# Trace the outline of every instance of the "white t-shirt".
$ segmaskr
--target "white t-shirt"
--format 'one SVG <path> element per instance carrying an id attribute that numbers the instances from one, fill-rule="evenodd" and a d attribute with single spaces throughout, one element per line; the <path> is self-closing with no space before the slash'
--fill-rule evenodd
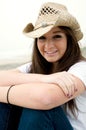
<path id="1" fill-rule="evenodd" d="M 67 116 L 69 120 L 70 121 L 72 126 L 73 126 L 74 130 L 86 130 L 86 91 L 82 93 L 82 94 L 75 98 L 76 102 L 76 104 L 79 110 L 78 113 L 76 111 L 76 117 L 73 116 L 69 109 L 67 109 Z M 82 61 L 77 63 L 73 65 L 72 65 L 68 71 L 70 73 L 76 76 L 80 79 L 82 80 L 82 81 L 85 85 L 86 87 L 86 62 L 84 61 Z M 30 69 L 31 63 L 32 62 L 28 63 L 17 68 L 22 72 L 25 73 L 28 73 Z"/>

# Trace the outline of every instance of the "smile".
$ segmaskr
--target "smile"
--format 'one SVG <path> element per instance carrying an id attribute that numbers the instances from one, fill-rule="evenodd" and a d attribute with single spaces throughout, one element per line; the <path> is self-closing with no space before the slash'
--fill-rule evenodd
<path id="1" fill-rule="evenodd" d="M 54 51 L 49 51 L 51 52 L 45 51 L 45 53 L 49 55 L 53 55 L 57 53 L 59 51 L 56 50 Z"/>

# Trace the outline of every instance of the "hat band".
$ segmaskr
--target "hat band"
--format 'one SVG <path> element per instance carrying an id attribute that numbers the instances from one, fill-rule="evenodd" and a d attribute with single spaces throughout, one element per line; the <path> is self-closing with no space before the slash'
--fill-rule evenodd
<path id="1" fill-rule="evenodd" d="M 36 30 L 42 27 L 43 28 L 47 27 L 48 26 L 56 24 L 54 23 L 56 22 L 52 22 L 46 23 L 48 22 L 42 22 L 42 23 L 36 26 L 35 26 L 34 30 Z"/>

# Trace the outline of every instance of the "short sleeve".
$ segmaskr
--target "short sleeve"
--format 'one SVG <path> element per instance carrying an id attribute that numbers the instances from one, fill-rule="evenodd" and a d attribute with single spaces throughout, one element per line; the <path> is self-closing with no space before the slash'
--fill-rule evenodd
<path id="1" fill-rule="evenodd" d="M 70 67 L 71 68 L 67 71 L 70 73 L 74 75 L 80 79 L 82 80 L 82 81 L 85 85 L 86 87 L 86 62 L 84 61 L 80 61 L 82 62 L 79 62 Z"/>
<path id="2" fill-rule="evenodd" d="M 31 68 L 31 62 L 24 64 L 16 68 L 18 69 L 18 70 L 24 73 L 29 73 L 29 72 Z"/>

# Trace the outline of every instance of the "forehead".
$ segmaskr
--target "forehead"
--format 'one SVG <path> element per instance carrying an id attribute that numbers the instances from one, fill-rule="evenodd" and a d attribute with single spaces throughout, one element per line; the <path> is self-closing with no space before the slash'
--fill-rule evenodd
<path id="1" fill-rule="evenodd" d="M 64 33 L 63 29 L 62 29 L 59 27 L 53 27 L 50 31 L 43 35 L 53 34 L 58 33 Z"/>

